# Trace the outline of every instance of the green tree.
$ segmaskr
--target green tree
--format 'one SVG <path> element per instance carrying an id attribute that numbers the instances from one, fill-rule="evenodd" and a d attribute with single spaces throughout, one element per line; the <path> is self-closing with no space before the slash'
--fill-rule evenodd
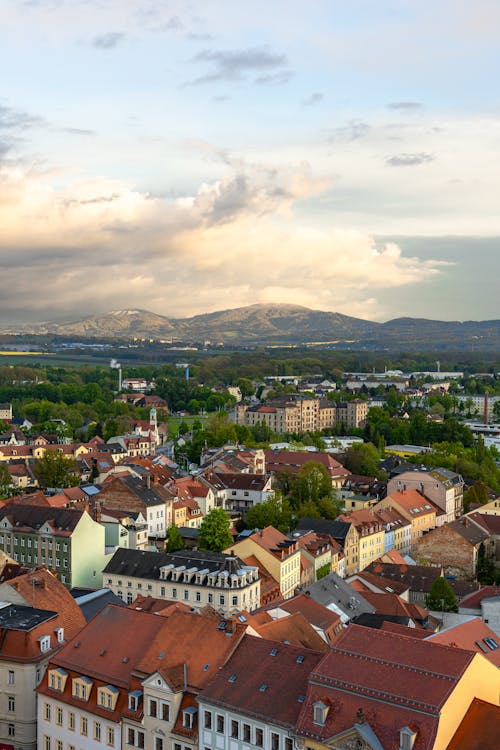
<path id="1" fill-rule="evenodd" d="M 347 450 L 343 464 L 354 474 L 368 476 L 376 476 L 380 471 L 379 467 L 380 453 L 372 443 L 355 443 Z"/>
<path id="2" fill-rule="evenodd" d="M 285 534 L 291 528 L 292 522 L 291 510 L 287 500 L 273 495 L 269 500 L 253 505 L 248 511 L 245 518 L 245 523 L 248 528 L 256 528 L 261 529 L 268 526 L 272 526 Z"/>
<path id="3" fill-rule="evenodd" d="M 0 499 L 4 499 L 10 495 L 11 478 L 8 470 L 6 462 L 0 462 Z"/>
<path id="4" fill-rule="evenodd" d="M 293 507 L 297 507 L 301 504 L 308 502 L 312 502 L 316 505 L 320 498 L 330 498 L 332 495 L 332 487 L 330 475 L 326 467 L 319 463 L 313 460 L 307 462 L 301 467 L 291 488 L 291 498 Z"/>
<path id="5" fill-rule="evenodd" d="M 233 538 L 229 530 L 229 517 L 223 509 L 219 508 L 215 508 L 204 517 L 200 527 L 199 538 L 199 545 L 201 549 L 219 552 L 228 547 L 232 544 Z"/>
<path id="6" fill-rule="evenodd" d="M 77 463 L 74 459 L 68 458 L 62 453 L 56 450 L 47 449 L 43 457 L 35 461 L 34 471 L 39 483 L 42 488 L 63 488 L 75 486 L 79 485 L 79 476 Z"/>
<path id="7" fill-rule="evenodd" d="M 444 577 L 441 577 L 436 579 L 432 585 L 429 595 L 426 596 L 426 606 L 429 610 L 447 612 L 456 612 L 458 601 L 449 583 Z"/>
<path id="8" fill-rule="evenodd" d="M 167 535 L 167 539 L 165 545 L 165 552 L 171 553 L 179 551 L 184 549 L 185 545 L 179 530 L 178 527 L 173 524 L 168 528 Z"/>

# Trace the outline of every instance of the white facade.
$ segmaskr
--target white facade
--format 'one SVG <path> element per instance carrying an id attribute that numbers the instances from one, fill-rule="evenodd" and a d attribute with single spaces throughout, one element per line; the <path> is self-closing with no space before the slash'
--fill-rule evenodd
<path id="1" fill-rule="evenodd" d="M 199 698 L 199 750 L 253 750 L 294 750 L 293 738 L 288 730 L 276 725 L 250 717 L 219 707 L 213 707 Z"/>
<path id="2" fill-rule="evenodd" d="M 84 705 L 81 707 L 67 704 L 57 699 L 57 695 L 50 697 L 41 694 L 38 699 L 37 713 L 38 725 L 38 750 L 103 750 L 107 748 L 121 750 L 121 724 L 104 718 L 93 713 L 86 711 Z"/>

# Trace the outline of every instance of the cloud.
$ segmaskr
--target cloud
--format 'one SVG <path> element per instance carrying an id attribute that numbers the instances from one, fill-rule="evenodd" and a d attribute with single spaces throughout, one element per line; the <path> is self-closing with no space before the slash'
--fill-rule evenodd
<path id="1" fill-rule="evenodd" d="M 244 79 L 246 74 L 261 71 L 275 70 L 284 66 L 287 62 L 286 55 L 273 53 L 267 46 L 263 46 L 237 50 L 215 50 L 207 49 L 200 51 L 191 61 L 195 63 L 211 63 L 211 71 L 191 81 L 190 85 L 196 85 L 219 81 L 232 81 Z"/>
<path id="2" fill-rule="evenodd" d="M 423 104 L 419 102 L 411 101 L 400 101 L 396 102 L 392 102 L 387 105 L 389 109 L 396 110 L 404 112 L 415 112 L 420 110 L 423 108 Z"/>
<path id="3" fill-rule="evenodd" d="M 337 142 L 349 142 L 363 138 L 368 135 L 371 129 L 370 125 L 364 122 L 352 120 L 350 122 L 343 126 L 335 128 L 335 129 L 328 131 L 328 141 L 332 143 Z"/>
<path id="4" fill-rule="evenodd" d="M 405 256 L 395 242 L 378 243 L 367 233 L 330 227 L 321 231 L 298 219 L 294 210 L 298 202 L 321 194 L 331 181 L 315 174 L 308 163 L 292 165 L 248 163 L 212 146 L 213 155 L 230 172 L 217 180 L 202 184 L 195 194 L 176 200 L 166 200 L 106 179 L 80 180 L 55 190 L 44 174 L 0 166 L 0 261 L 2 268 L 2 294 L 0 312 L 5 315 L 24 307 L 28 318 L 86 314 L 90 296 L 96 312 L 129 305 L 179 316 L 262 301 L 295 302 L 313 307 L 360 314 L 365 304 L 372 318 L 383 315 L 385 308 L 375 303 L 378 290 L 420 283 L 444 271 L 434 261 Z"/>
<path id="5" fill-rule="evenodd" d="M 294 74 L 292 71 L 283 71 L 274 74 L 270 74 L 262 76 L 257 77 L 254 81 L 255 84 L 260 85 L 285 85 L 293 78 Z"/>
<path id="6" fill-rule="evenodd" d="M 71 135 L 93 137 L 97 135 L 96 131 L 89 129 L 80 128 L 74 127 L 63 127 L 62 131 Z"/>
<path id="7" fill-rule="evenodd" d="M 95 48 L 101 50 L 110 50 L 116 48 L 119 44 L 123 42 L 125 38 L 125 34 L 121 32 L 108 32 L 101 35 L 95 36 L 91 41 L 91 45 Z"/>
<path id="8" fill-rule="evenodd" d="M 35 127 L 43 123 L 43 119 L 19 109 L 13 108 L 0 104 L 0 130 L 8 130 L 21 131 L 33 127 Z"/>
<path id="9" fill-rule="evenodd" d="M 302 100 L 302 105 L 306 107 L 315 105 L 321 102 L 324 98 L 324 94 L 320 92 L 315 92 Z"/>
<path id="10" fill-rule="evenodd" d="M 422 152 L 416 153 L 402 153 L 394 155 L 390 157 L 386 157 L 385 161 L 387 165 L 394 167 L 416 166 L 430 162 L 435 160 L 435 157 L 432 153 Z"/>

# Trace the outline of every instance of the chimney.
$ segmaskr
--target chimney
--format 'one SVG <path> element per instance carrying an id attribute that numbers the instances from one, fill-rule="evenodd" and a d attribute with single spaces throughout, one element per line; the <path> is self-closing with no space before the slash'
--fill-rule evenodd
<path id="1" fill-rule="evenodd" d="M 150 473 L 148 473 L 145 478 L 146 482 L 146 485 L 147 489 L 150 489 L 151 485 L 151 478 Z"/>

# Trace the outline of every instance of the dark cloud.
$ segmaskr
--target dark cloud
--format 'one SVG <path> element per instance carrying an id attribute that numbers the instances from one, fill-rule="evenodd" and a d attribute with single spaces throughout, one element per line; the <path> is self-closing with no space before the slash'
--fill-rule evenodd
<path id="1" fill-rule="evenodd" d="M 401 101 L 397 102 L 392 102 L 387 105 L 389 109 L 397 110 L 405 112 L 409 112 L 421 110 L 423 108 L 423 104 L 419 102 L 411 101 Z"/>
<path id="2" fill-rule="evenodd" d="M 386 158 L 386 164 L 393 167 L 416 166 L 433 161 L 435 157 L 433 154 L 425 152 L 420 152 L 416 153 L 400 153 Z"/>
<path id="3" fill-rule="evenodd" d="M 107 32 L 107 33 L 94 37 L 91 42 L 92 46 L 97 49 L 102 50 L 108 50 L 116 48 L 125 38 L 125 34 L 121 32 Z"/>
<path id="4" fill-rule="evenodd" d="M 303 100 L 302 103 L 303 106 L 312 106 L 322 101 L 324 97 L 323 93 L 319 92 L 314 92 Z"/>
<path id="5" fill-rule="evenodd" d="M 236 50 L 218 50 L 204 49 L 191 59 L 194 63 L 210 63 L 212 67 L 209 72 L 191 81 L 191 85 L 196 85 L 219 81 L 231 81 L 244 79 L 245 74 L 260 71 L 276 70 L 284 66 L 287 62 L 286 55 L 273 53 L 267 46 Z"/>
<path id="6" fill-rule="evenodd" d="M 355 121 L 351 121 L 347 124 L 329 131 L 329 135 L 328 140 L 333 143 L 336 142 L 350 142 L 365 137 L 370 130 L 370 126 L 367 123 Z"/>

